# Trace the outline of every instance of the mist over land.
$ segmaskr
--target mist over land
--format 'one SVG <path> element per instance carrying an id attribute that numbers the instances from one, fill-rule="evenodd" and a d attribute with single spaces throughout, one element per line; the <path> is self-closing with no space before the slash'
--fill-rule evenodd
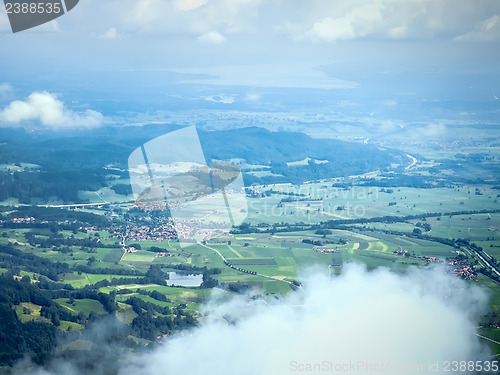
<path id="1" fill-rule="evenodd" d="M 216 293 L 206 303 L 202 313 L 203 319 L 200 327 L 176 335 L 152 351 L 142 354 L 125 356 L 120 348 L 108 349 L 99 372 L 114 371 L 126 375 L 140 371 L 149 374 L 174 374 L 186 371 L 192 374 L 218 373 L 223 374 L 278 374 L 318 372 L 348 373 L 354 371 L 384 373 L 433 373 L 429 366 L 438 362 L 440 367 L 450 358 L 463 358 L 470 360 L 486 357 L 487 350 L 474 335 L 476 318 L 486 307 L 487 295 L 480 289 L 444 274 L 442 269 L 424 271 L 413 269 L 406 275 L 399 275 L 384 269 L 370 272 L 358 265 L 349 265 L 342 276 L 331 280 L 311 269 L 302 277 L 304 288 L 282 299 L 268 302 L 245 295 L 226 300 Z M 65 361 L 53 363 L 51 371 L 41 371 L 36 374 L 82 374 Z"/>

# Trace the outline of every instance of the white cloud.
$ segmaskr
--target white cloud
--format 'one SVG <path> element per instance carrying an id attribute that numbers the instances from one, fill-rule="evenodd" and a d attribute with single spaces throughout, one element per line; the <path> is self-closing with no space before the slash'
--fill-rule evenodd
<path id="1" fill-rule="evenodd" d="M 397 374 L 410 373 L 397 368 L 401 366 L 422 365 L 421 373 L 430 373 L 427 364 L 457 358 L 462 360 L 487 359 L 488 353 L 481 348 L 475 335 L 478 315 L 486 306 L 486 295 L 479 289 L 440 271 L 414 271 L 405 277 L 382 269 L 370 273 L 358 266 L 347 266 L 345 274 L 332 282 L 325 275 L 308 277 L 302 291 L 292 294 L 270 306 L 259 300 L 253 304 L 247 299 L 237 299 L 230 302 L 212 301 L 206 311 L 212 319 L 205 319 L 205 324 L 149 353 L 136 357 L 131 357 L 118 374 L 129 375 L 138 373 L 155 374 L 241 374 L 278 375 L 313 372 L 297 371 L 299 366 L 309 364 L 333 363 L 338 365 L 361 362 L 360 367 L 384 363 L 385 368 L 376 374 Z M 341 374 L 352 373 L 347 364 L 347 370 L 330 371 Z M 357 372 L 375 373 L 359 367 Z M 229 317 L 233 324 L 225 324 L 223 319 Z"/>
<path id="2" fill-rule="evenodd" d="M 495 15 L 481 22 L 476 26 L 474 30 L 468 32 L 455 38 L 455 40 L 460 41 L 491 41 L 500 40 L 500 16 Z"/>
<path id="3" fill-rule="evenodd" d="M 63 102 L 57 99 L 56 95 L 43 91 L 45 92 L 34 92 L 28 97 L 26 101 L 13 101 L 0 112 L 0 120 L 10 124 L 18 124 L 27 121 L 37 121 L 42 125 L 49 128 L 65 128 L 88 127 L 96 127 L 101 125 L 104 121 L 104 117 L 101 113 L 91 110 L 87 110 L 83 113 L 79 113 L 69 110 L 65 107 Z"/>
<path id="4" fill-rule="evenodd" d="M 491 15 L 500 11 L 500 2 L 487 2 L 478 7 L 469 2 L 460 0 L 443 0 L 439 1 L 425 0 L 418 1 L 414 0 L 405 1 L 393 0 L 376 0 L 369 2 L 358 0 L 331 2 L 319 0 L 310 0 L 308 7 L 298 8 L 297 12 L 287 12 L 287 19 L 280 23 L 278 29 L 289 33 L 294 39 L 333 43 L 342 40 L 347 40 L 360 38 L 393 39 L 430 39 L 442 36 L 447 37 L 463 33 L 486 15 L 491 18 L 478 26 L 479 33 L 483 36 L 483 29 L 491 28 L 496 21 Z M 492 35 L 490 30 L 487 35 Z M 297 13 L 302 10 L 302 14 Z"/>
<path id="5" fill-rule="evenodd" d="M 407 35 L 408 31 L 408 28 L 405 26 L 398 26 L 393 28 L 388 31 L 388 36 L 394 39 L 398 39 L 403 38 Z"/>
<path id="6" fill-rule="evenodd" d="M 464 35 L 472 30 L 481 22 L 500 12 L 500 1 L 482 1 L 480 7 L 477 3 L 466 0 L 403 0 L 357 0 L 341 1 L 319 0 L 158 0 L 108 0 L 104 2 L 96 0 L 88 0 L 79 4 L 77 13 L 70 14 L 58 20 L 64 27 L 64 31 L 69 31 L 74 23 L 79 29 L 97 30 L 108 30 L 112 24 L 125 35 L 158 35 L 176 37 L 190 36 L 193 40 L 214 31 L 228 39 L 240 34 L 255 34 L 267 39 L 286 36 L 294 40 L 332 43 L 337 41 L 361 38 L 392 39 L 431 39 L 437 37 L 451 38 L 457 35 Z M 90 16 L 94 22 L 89 23 Z"/>
<path id="7" fill-rule="evenodd" d="M 108 326 L 98 322 L 94 333 L 86 332 L 84 338 L 102 345 L 103 361 L 94 363 L 96 369 L 117 369 L 118 375 L 167 375 L 178 374 L 201 375 L 211 374 L 278 375 L 325 373 L 346 374 L 358 373 L 395 374 L 430 374 L 443 372 L 429 370 L 428 364 L 437 362 L 441 371 L 445 361 L 491 360 L 491 354 L 479 341 L 476 335 L 478 318 L 487 310 L 487 297 L 483 290 L 440 270 L 412 269 L 407 274 L 395 273 L 383 268 L 370 272 L 358 265 L 348 264 L 342 275 L 332 280 L 328 280 L 326 269 L 315 268 L 305 279 L 303 289 L 288 294 L 279 300 L 261 299 L 252 300 L 247 296 L 229 298 L 222 292 L 214 291 L 212 298 L 204 307 L 199 327 L 175 335 L 171 341 L 141 354 L 131 354 L 122 348 L 107 345 L 105 331 L 114 332 Z M 76 371 L 66 359 L 50 365 L 53 371 L 35 370 L 36 375 L 83 375 L 89 371 Z M 299 366 L 325 364 L 322 371 L 299 371 Z M 379 366 L 377 370 L 369 371 L 369 366 Z M 359 367 L 352 369 L 350 362 Z"/>
<path id="8" fill-rule="evenodd" d="M 198 41 L 199 41 L 203 44 L 220 44 L 222 43 L 227 39 L 217 31 L 211 31 L 209 32 L 204 34 L 198 37 Z"/>
<path id="9" fill-rule="evenodd" d="M 263 95 L 253 92 L 248 92 L 246 95 L 244 100 L 247 102 L 257 102 L 261 100 L 262 96 Z"/>
<path id="10" fill-rule="evenodd" d="M 346 9 L 344 3 L 340 6 L 331 8 L 327 16 L 318 21 L 313 24 L 311 29 L 306 31 L 302 37 L 317 42 L 335 42 L 338 40 L 347 40 L 366 36 L 378 32 L 384 27 L 383 4 L 385 2 L 379 0 L 369 3 L 360 3 L 356 1 L 352 2 L 350 9 Z"/>
<path id="11" fill-rule="evenodd" d="M 255 23 L 258 22 L 257 16 L 260 0 L 177 0 L 173 1 L 157 0 L 137 0 L 127 9 L 131 9 L 122 17 L 123 26 L 127 31 L 148 34 L 160 34 L 201 36 L 209 42 L 222 43 L 223 34 L 231 33 L 246 32 L 255 28 Z"/>
<path id="12" fill-rule="evenodd" d="M 338 19 L 334 19 L 327 17 L 320 22 L 316 22 L 313 26 L 312 30 L 308 31 L 305 35 L 314 40 L 321 41 L 334 42 L 340 39 L 353 39 L 356 35 L 354 31 L 353 27 L 351 23 L 347 18 Z"/>

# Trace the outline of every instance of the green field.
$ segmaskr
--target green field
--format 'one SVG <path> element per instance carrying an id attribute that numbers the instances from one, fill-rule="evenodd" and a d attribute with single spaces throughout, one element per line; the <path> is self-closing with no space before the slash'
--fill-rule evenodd
<path id="1" fill-rule="evenodd" d="M 353 187 L 349 189 L 338 188 L 324 183 L 312 183 L 297 187 L 286 185 L 271 185 L 266 189 L 276 191 L 281 191 L 289 193 L 303 194 L 299 198 L 307 200 L 278 204 L 286 195 L 275 194 L 265 198 L 251 198 L 249 204 L 249 223 L 273 223 L 302 221 L 312 223 L 327 220 L 366 217 L 416 215 L 431 212 L 447 212 L 500 209 L 500 200 L 496 199 L 497 191 L 482 187 L 483 196 L 474 194 L 474 187 L 421 189 L 417 188 L 393 188 L 391 193 L 382 192 L 379 187 Z"/>
<path id="2" fill-rule="evenodd" d="M 88 316 L 92 312 L 99 314 L 106 314 L 106 312 L 103 308 L 102 304 L 100 302 L 90 299 L 75 299 L 73 304 L 69 303 L 68 299 L 64 298 L 60 298 L 55 300 L 58 304 L 64 307 L 76 315 L 80 312 Z"/>
<path id="3" fill-rule="evenodd" d="M 0 229 L 0 244 L 13 244 L 14 248 L 54 261 L 64 262 L 71 266 L 89 266 L 94 269 L 106 268 L 106 274 L 73 271 L 59 275 L 61 282 L 70 284 L 74 288 L 79 288 L 105 280 L 135 278 L 139 276 L 123 276 L 113 272 L 118 269 L 135 270 L 144 275 L 152 264 L 167 266 L 188 265 L 197 267 L 218 268 L 221 272 L 212 276 L 219 282 L 219 288 L 228 290 L 231 284 L 240 283 L 250 288 L 253 293 L 281 295 L 292 292 L 289 282 L 299 279 L 312 270 L 327 275 L 331 272 L 340 273 L 345 265 L 352 262 L 361 263 L 369 268 L 386 267 L 401 272 L 412 266 L 426 266 L 427 262 L 416 257 L 424 256 L 442 259 L 456 255 L 456 248 L 410 235 L 424 224 L 431 226 L 429 231 L 422 230 L 422 234 L 443 238 L 465 238 L 484 248 L 487 257 L 500 257 L 500 213 L 448 215 L 391 223 L 369 222 L 332 230 L 325 234 L 316 234 L 315 230 L 278 231 L 291 229 L 286 224 L 303 221 L 305 225 L 330 219 L 414 215 L 430 212 L 448 212 L 500 208 L 493 191 L 482 188 L 483 195 L 476 195 L 471 187 L 430 189 L 396 188 L 390 193 L 382 192 L 379 187 L 341 189 L 331 187 L 331 183 L 312 183 L 296 188 L 288 186 L 270 186 L 266 188 L 301 194 L 298 202 L 279 202 L 290 195 L 273 194 L 266 198 L 250 198 L 248 223 L 262 225 L 262 232 L 224 236 L 206 241 L 207 247 L 198 244 L 182 249 L 176 241 L 127 241 L 127 245 L 137 242 L 143 249 L 133 253 L 123 253 L 122 249 L 107 246 L 116 246 L 117 238 L 112 238 L 106 230 L 73 231 L 63 230 L 59 232 L 66 238 L 85 239 L 99 237 L 101 246 L 91 250 L 77 246 L 71 246 L 63 252 L 56 248 L 43 248 L 27 244 L 26 233 L 33 231 L 37 239 L 48 239 L 52 235 L 49 228 L 25 229 Z M 125 301 L 132 296 L 162 306 L 174 307 L 186 303 L 186 310 L 195 314 L 214 291 L 209 289 L 183 288 L 127 282 L 123 284 L 100 288 L 105 293 L 127 289 L 127 294 L 117 294 L 118 309 L 116 316 L 130 323 L 137 315 Z M 76 300 L 71 305 L 68 299 L 62 298 L 55 301 L 74 314 L 106 313 L 100 303 L 91 299 Z M 500 315 L 500 290 L 497 283 L 480 274 L 477 283 L 489 292 L 491 313 Z M 47 321 L 39 315 L 40 306 L 20 305 L 15 309 L 22 321 L 36 320 Z M 167 296 L 170 302 L 160 302 L 147 295 L 137 293 L 138 288 L 149 292 L 155 290 Z M 156 253 L 144 250 L 153 246 L 172 252 L 170 257 L 156 257 Z M 61 322 L 60 330 L 80 330 L 82 326 L 74 323 Z M 495 339 L 498 331 L 490 327 L 481 331 L 487 337 Z M 32 271 L 20 271 L 20 277 L 27 275 L 35 282 L 40 275 Z M 250 274 L 227 266 L 216 250 L 233 266 L 259 275 Z M 274 224 L 278 230 L 271 231 L 261 223 Z M 409 256 L 396 255 L 395 251 L 406 251 Z M 105 210 L 86 210 L 103 215 Z M 332 264 L 341 266 L 330 270 Z M 0 268 L 0 273 L 6 272 L 6 268 Z"/>

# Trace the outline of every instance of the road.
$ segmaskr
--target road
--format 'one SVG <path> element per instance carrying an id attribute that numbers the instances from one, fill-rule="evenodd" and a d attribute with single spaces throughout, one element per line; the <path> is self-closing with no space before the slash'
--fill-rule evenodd
<path id="1" fill-rule="evenodd" d="M 58 205 L 40 205 L 40 207 L 55 208 L 83 208 L 87 207 L 96 206 L 99 208 L 100 208 L 104 205 L 109 203 L 107 202 L 103 202 L 99 203 L 90 203 L 74 204 L 70 204 L 62 205 L 64 204 Z"/>
<path id="2" fill-rule="evenodd" d="M 211 250 L 217 253 L 228 267 L 235 269 L 236 268 L 229 265 L 227 264 L 229 263 L 226 259 L 218 250 L 212 247 L 210 247 L 199 242 L 198 243 L 199 245 Z M 286 283 L 290 285 L 296 285 L 291 282 L 286 280 L 276 278 L 271 276 L 265 275 L 259 273 L 255 273 L 254 275 L 269 279 L 276 281 L 280 281 Z"/>
<path id="3" fill-rule="evenodd" d="M 486 260 L 483 258 L 481 254 L 480 254 L 474 249 L 470 247 L 464 247 L 468 250 L 472 252 L 481 259 L 482 262 L 489 268 L 498 276 L 500 276 L 500 272 Z"/>
<path id="4" fill-rule="evenodd" d="M 405 155 L 413 161 L 404 169 L 408 170 L 417 164 L 418 160 L 414 157 L 411 155 L 407 154 Z"/>

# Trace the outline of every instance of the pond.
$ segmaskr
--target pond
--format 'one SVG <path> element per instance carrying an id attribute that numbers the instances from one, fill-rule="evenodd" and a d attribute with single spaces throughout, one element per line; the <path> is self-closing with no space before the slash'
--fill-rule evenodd
<path id="1" fill-rule="evenodd" d="M 191 274 L 175 272 L 167 272 L 169 279 L 165 281 L 167 281 L 167 285 L 172 286 L 198 287 L 202 284 L 203 280 L 203 274 Z"/>

